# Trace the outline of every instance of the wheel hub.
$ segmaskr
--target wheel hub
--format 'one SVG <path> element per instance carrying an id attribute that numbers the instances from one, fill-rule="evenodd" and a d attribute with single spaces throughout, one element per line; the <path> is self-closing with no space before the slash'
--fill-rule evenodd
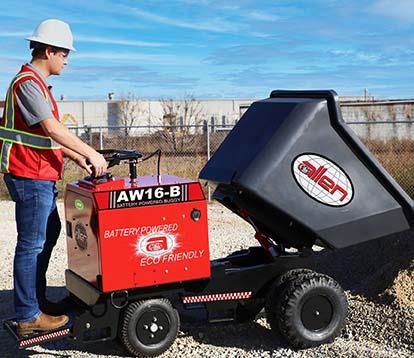
<path id="1" fill-rule="evenodd" d="M 158 331 L 159 327 L 157 324 L 153 323 L 152 323 L 149 329 L 150 329 L 151 332 L 154 333 Z"/>
<path id="2" fill-rule="evenodd" d="M 168 331 L 170 327 L 168 316 L 161 310 L 151 310 L 146 312 L 141 316 L 137 322 L 136 331 L 138 339 L 145 345 L 152 345 L 157 344 L 163 341 L 167 335 Z"/>
<path id="3" fill-rule="evenodd" d="M 319 331 L 324 329 L 329 326 L 333 316 L 333 310 L 332 305 L 329 299 L 326 296 L 319 295 L 308 298 L 304 303 L 302 307 L 301 314 L 301 319 L 303 324 L 306 329 L 313 331 Z"/>

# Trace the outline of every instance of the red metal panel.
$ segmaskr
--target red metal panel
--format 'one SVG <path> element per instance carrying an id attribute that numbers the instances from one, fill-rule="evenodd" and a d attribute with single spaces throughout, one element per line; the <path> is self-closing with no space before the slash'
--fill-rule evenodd
<path id="1" fill-rule="evenodd" d="M 95 198 L 97 206 L 97 208 L 102 209 L 108 209 L 109 207 L 109 192 L 101 192 L 95 194 Z"/>
<path id="2" fill-rule="evenodd" d="M 102 260 L 102 279 L 104 292 L 136 287 L 143 287 L 181 281 L 210 277 L 210 267 L 207 222 L 207 206 L 206 201 L 200 201 L 122 209 L 107 210 L 99 212 L 100 249 Z M 191 217 L 191 213 L 195 208 L 201 212 L 201 218 L 195 222 Z"/>
<path id="3" fill-rule="evenodd" d="M 73 236 L 67 238 L 68 246 L 68 263 L 71 270 L 92 284 L 106 292 L 210 277 L 210 266 L 207 219 L 207 203 L 199 183 L 172 176 L 164 175 L 160 178 L 156 176 L 138 177 L 138 185 L 132 186 L 128 178 L 94 182 L 84 180 L 67 186 L 65 201 L 66 218 Z M 102 287 L 98 286 L 97 275 L 101 275 Z M 193 219 L 191 213 L 197 209 L 201 215 L 195 214 Z"/>
<path id="4" fill-rule="evenodd" d="M 205 199 L 205 197 L 200 184 L 198 183 L 191 183 L 189 186 L 189 200 L 201 200 Z"/>

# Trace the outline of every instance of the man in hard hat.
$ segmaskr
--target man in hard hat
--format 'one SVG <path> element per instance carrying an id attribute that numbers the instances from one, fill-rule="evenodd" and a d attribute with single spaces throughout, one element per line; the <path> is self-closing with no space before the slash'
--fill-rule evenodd
<path id="1" fill-rule="evenodd" d="M 57 193 L 55 182 L 61 178 L 64 154 L 90 173 L 94 171 L 95 175 L 102 175 L 106 169 L 106 162 L 103 156 L 84 143 L 60 123 L 57 106 L 46 80 L 49 75 L 59 75 L 67 63 L 69 52 L 74 51 L 72 34 L 69 25 L 59 20 L 50 19 L 42 22 L 28 39 L 32 50 L 32 61 L 24 65 L 13 79 L 7 92 L 3 117 L 0 123 L 0 165 L 8 191 L 16 205 L 15 211 L 18 236 L 14 260 L 14 299 L 17 327 L 19 334 L 29 334 L 36 331 L 46 331 L 64 326 L 68 321 L 68 316 L 56 310 L 56 305 L 46 299 L 46 273 L 52 250 L 55 245 L 60 232 L 61 226 L 56 204 Z"/>

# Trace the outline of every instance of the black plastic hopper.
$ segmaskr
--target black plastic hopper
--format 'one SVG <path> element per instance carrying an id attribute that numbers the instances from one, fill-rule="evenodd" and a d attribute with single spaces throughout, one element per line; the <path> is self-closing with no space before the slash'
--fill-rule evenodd
<path id="1" fill-rule="evenodd" d="M 275 241 L 298 248 L 318 243 L 326 247 L 341 248 L 408 229 L 413 226 L 413 202 L 342 120 L 337 95 L 334 91 L 273 91 L 269 98 L 253 103 L 202 170 L 199 178 L 218 183 L 214 197 L 226 206 L 252 223 L 258 230 L 268 233 Z"/>

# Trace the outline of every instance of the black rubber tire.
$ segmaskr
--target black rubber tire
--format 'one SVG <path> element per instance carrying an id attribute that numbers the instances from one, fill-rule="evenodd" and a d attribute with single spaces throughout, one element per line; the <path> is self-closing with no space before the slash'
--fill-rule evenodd
<path id="1" fill-rule="evenodd" d="M 166 351 L 172 345 L 178 334 L 180 323 L 179 314 L 172 306 L 168 299 L 150 299 L 148 300 L 135 302 L 128 305 L 124 312 L 121 323 L 120 332 L 120 339 L 122 343 L 129 352 L 136 357 L 155 356 L 159 355 Z M 158 322 L 164 321 L 163 326 L 159 325 L 155 324 L 156 328 L 151 327 L 153 321 L 146 322 L 149 316 L 158 317 Z M 154 344 L 148 342 L 155 338 Z M 148 327 L 145 331 L 144 325 Z M 156 329 L 154 333 L 151 328 Z M 154 338 L 149 337 L 153 334 Z"/>
<path id="2" fill-rule="evenodd" d="M 306 268 L 299 268 L 297 269 L 292 269 L 285 272 L 281 275 L 275 280 L 274 285 L 280 287 L 293 279 L 296 279 L 298 276 L 308 274 L 312 274 L 316 273 L 316 272 Z"/>
<path id="3" fill-rule="evenodd" d="M 315 274 L 317 273 L 309 269 L 303 268 L 297 269 L 292 269 L 285 272 L 277 278 L 273 283 L 268 291 L 265 307 L 266 319 L 271 327 L 273 332 L 277 334 L 279 330 L 279 312 L 275 309 L 279 301 L 280 296 L 288 282 L 299 277 L 299 276 L 307 274 Z"/>
<path id="4" fill-rule="evenodd" d="M 312 347 L 333 341 L 340 333 L 345 324 L 346 317 L 348 312 L 348 303 L 344 292 L 340 285 L 333 279 L 329 276 L 317 273 L 308 273 L 300 276 L 287 282 L 276 303 L 275 308 L 278 313 L 278 325 L 279 331 L 287 341 L 291 347 L 300 349 Z"/>

